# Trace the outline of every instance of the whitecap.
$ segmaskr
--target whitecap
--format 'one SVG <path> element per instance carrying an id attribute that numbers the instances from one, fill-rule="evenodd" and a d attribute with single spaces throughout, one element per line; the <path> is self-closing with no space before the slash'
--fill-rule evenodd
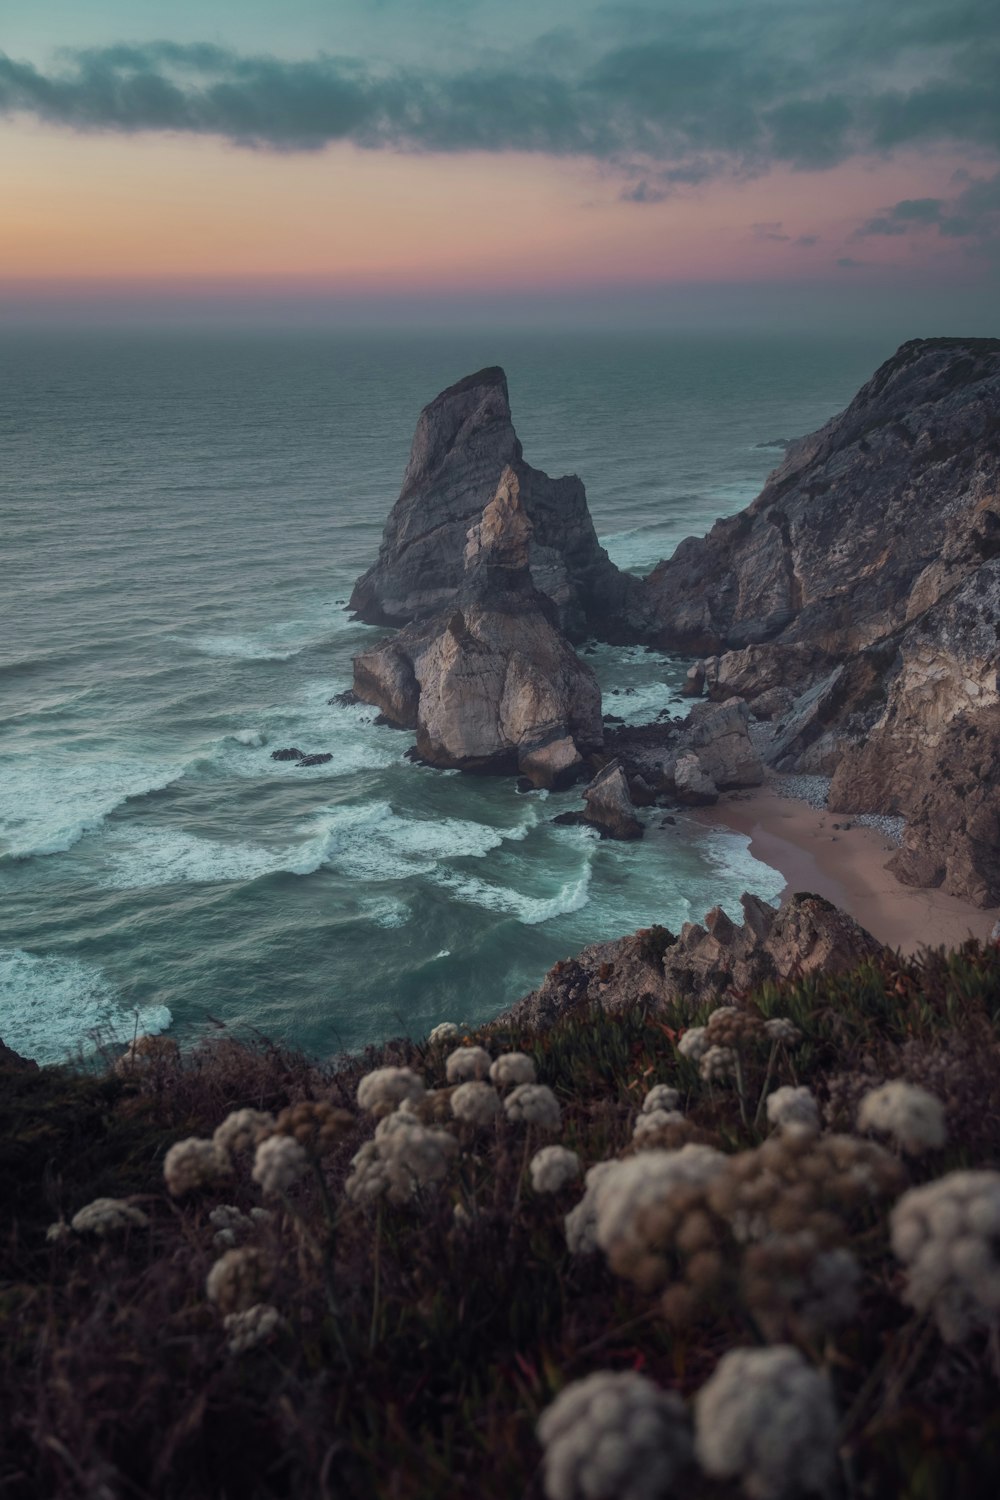
<path id="1" fill-rule="evenodd" d="M 120 1044 L 129 1041 L 135 1033 L 156 1034 L 167 1030 L 173 1018 L 165 1005 L 152 1005 L 130 1010 L 121 993 L 98 966 L 80 960 L 33 954 L 17 949 L 0 949 L 0 1036 L 13 1050 L 42 1064 L 59 1063 L 103 1044 Z"/>
<path id="2" fill-rule="evenodd" d="M 508 886 L 498 886 L 473 876 L 451 872 L 439 872 L 438 882 L 447 888 L 457 900 L 515 917 L 523 925 L 536 925 L 579 910 L 588 905 L 591 870 L 589 859 L 581 873 L 561 885 L 556 893 L 548 897 L 527 895 Z"/>
<path id="3" fill-rule="evenodd" d="M 132 800 L 169 787 L 183 776 L 187 767 L 182 763 L 164 764 L 138 759 L 80 759 L 70 752 L 50 751 L 28 760 L 25 754 L 7 759 L 0 774 L 0 855 L 15 859 L 57 854 L 69 850 L 86 835 L 98 829 L 115 809 Z"/>
<path id="4" fill-rule="evenodd" d="M 305 647 L 305 643 L 286 647 L 251 634 L 207 634 L 193 637 L 173 637 L 176 641 L 199 654 L 211 657 L 253 661 L 287 661 L 299 654 Z"/>
<path id="5" fill-rule="evenodd" d="M 101 849 L 102 864 L 101 883 L 113 889 L 130 890 L 149 888 L 178 883 L 192 884 L 249 881 L 286 870 L 292 873 L 310 873 L 319 866 L 320 860 L 312 861 L 308 870 L 299 871 L 300 849 L 296 846 L 273 849 L 249 843 L 216 841 L 191 834 L 183 830 L 131 822 L 128 826 L 108 832 Z"/>

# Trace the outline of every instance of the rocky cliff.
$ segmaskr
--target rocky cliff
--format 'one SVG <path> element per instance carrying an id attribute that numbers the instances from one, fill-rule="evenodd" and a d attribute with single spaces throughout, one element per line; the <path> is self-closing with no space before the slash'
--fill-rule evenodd
<path id="1" fill-rule="evenodd" d="M 830 806 L 836 810 L 902 813 L 908 820 L 905 846 L 892 864 L 900 879 L 938 886 L 983 906 L 1000 901 L 1000 701 L 997 676 L 1000 623 L 1000 340 L 934 339 L 909 342 L 880 368 L 841 416 L 793 446 L 749 509 L 716 525 L 705 539 L 689 539 L 646 580 L 647 600 L 656 621 L 651 637 L 664 648 L 711 654 L 691 676 L 716 699 L 743 698 L 768 728 L 759 738 L 766 759 L 778 769 L 832 774 Z"/>
<path id="2" fill-rule="evenodd" d="M 461 582 L 448 609 L 414 623 L 355 659 L 354 690 L 358 697 L 379 707 L 390 723 L 416 730 L 416 750 L 421 759 L 437 767 L 500 773 L 520 772 L 538 786 L 558 786 L 574 778 L 584 755 L 602 744 L 601 692 L 592 670 L 578 657 L 558 627 L 556 605 L 535 586 L 531 566 L 534 526 L 521 500 L 518 473 L 508 465 L 485 508 L 463 537 Z"/>
<path id="3" fill-rule="evenodd" d="M 573 641 L 592 634 L 608 640 L 635 636 L 627 617 L 641 590 L 638 581 L 618 571 L 598 542 L 581 481 L 575 477 L 552 478 L 526 464 L 512 421 L 504 370 L 492 367 L 469 376 L 439 394 L 420 414 L 400 494 L 387 520 L 378 559 L 355 585 L 349 605 L 361 619 L 375 624 L 404 625 L 448 608 L 464 585 L 467 536 L 494 495 L 502 472 L 509 467 L 516 476 L 521 504 L 531 524 L 529 565 L 534 586 L 555 604 L 560 630 Z"/>

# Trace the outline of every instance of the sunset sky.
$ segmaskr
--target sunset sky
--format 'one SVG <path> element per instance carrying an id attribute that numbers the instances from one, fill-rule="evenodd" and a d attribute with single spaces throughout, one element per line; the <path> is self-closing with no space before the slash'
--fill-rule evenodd
<path id="1" fill-rule="evenodd" d="M 410 316 L 415 310 L 625 312 L 632 319 L 743 303 L 866 318 L 913 306 L 969 332 L 1000 332 L 1000 9 L 995 0 L 665 0 L 649 5 L 579 0 L 188 0 L 7 0 L 0 19 L 0 313 L 199 307 Z"/>

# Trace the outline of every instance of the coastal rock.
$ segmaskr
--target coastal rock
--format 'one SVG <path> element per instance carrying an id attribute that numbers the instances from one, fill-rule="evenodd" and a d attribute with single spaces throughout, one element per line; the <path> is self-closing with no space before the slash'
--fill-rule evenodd
<path id="1" fill-rule="evenodd" d="M 615 567 L 598 543 L 582 483 L 576 476 L 553 479 L 526 464 L 512 423 L 505 372 L 495 366 L 464 378 L 438 395 L 420 414 L 400 494 L 388 518 L 377 562 L 357 581 L 349 605 L 359 618 L 374 624 L 402 626 L 435 614 L 453 605 L 465 584 L 466 549 L 505 468 L 515 475 L 525 517 L 530 526 L 529 565 L 534 587 L 555 605 L 555 622 L 570 640 L 580 641 L 590 634 L 611 640 L 637 638 L 633 614 L 640 608 L 641 585 Z"/>
<path id="2" fill-rule="evenodd" d="M 613 760 L 598 773 L 583 792 L 585 807 L 582 817 L 585 822 L 597 828 L 603 837 L 625 841 L 640 839 L 644 832 L 644 826 L 636 816 L 625 775 L 619 762 Z"/>
<path id="3" fill-rule="evenodd" d="M 521 774 L 537 786 L 561 786 L 574 777 L 584 753 L 600 747 L 603 741 L 600 688 L 592 671 L 577 656 L 556 625 L 554 605 L 534 587 L 530 563 L 533 527 L 521 503 L 519 475 L 510 467 L 504 470 L 492 498 L 465 538 L 463 583 L 452 609 L 414 624 L 355 658 L 354 690 L 359 698 L 378 707 L 390 723 L 416 730 L 417 756 L 432 766 L 485 772 Z"/>
<path id="4" fill-rule="evenodd" d="M 303 755 L 298 762 L 300 768 L 306 768 L 328 763 L 333 759 L 332 753 L 328 752 L 322 752 Z"/>
<path id="5" fill-rule="evenodd" d="M 303 758 L 304 752 L 294 747 L 287 747 L 270 752 L 272 761 L 282 762 L 299 761 Z"/>
<path id="6" fill-rule="evenodd" d="M 750 712 L 742 699 L 732 698 L 720 704 L 710 703 L 698 704 L 689 713 L 685 737 L 687 747 L 696 753 L 702 770 L 719 789 L 741 788 L 759 785 L 764 781 L 764 769 L 759 754 L 752 744 L 749 733 Z"/>
<path id="7" fill-rule="evenodd" d="M 719 793 L 715 782 L 704 770 L 697 754 L 692 751 L 687 751 L 678 757 L 674 770 L 675 795 L 678 802 L 688 806 L 706 806 L 718 802 Z"/>
<path id="8" fill-rule="evenodd" d="M 885 952 L 881 944 L 848 915 L 818 895 L 796 893 L 780 910 L 747 893 L 741 899 L 744 921 L 737 925 L 718 906 L 707 914 L 703 924 L 687 923 L 676 936 L 663 927 L 642 930 L 619 940 L 591 945 L 574 958 L 557 963 L 537 989 L 516 1003 L 500 1020 L 542 1027 L 594 1005 L 620 1012 L 642 1003 L 658 1010 L 671 1003 L 692 1015 L 707 1004 L 725 1003 L 727 994 L 743 994 L 765 983 L 815 972 L 843 973 Z"/>
<path id="9" fill-rule="evenodd" d="M 714 653 L 701 663 L 710 698 L 741 697 L 761 721 L 753 737 L 767 763 L 782 771 L 833 776 L 830 807 L 838 811 L 904 815 L 904 845 L 889 866 L 905 882 L 935 885 L 982 906 L 1000 902 L 1000 752 L 997 730 L 997 620 L 1000 616 L 1000 340 L 934 339 L 906 343 L 867 383 L 845 411 L 812 436 L 794 443 L 752 506 L 717 524 L 704 540 L 689 539 L 647 579 L 648 602 L 658 621 L 651 638 L 662 647 Z"/>

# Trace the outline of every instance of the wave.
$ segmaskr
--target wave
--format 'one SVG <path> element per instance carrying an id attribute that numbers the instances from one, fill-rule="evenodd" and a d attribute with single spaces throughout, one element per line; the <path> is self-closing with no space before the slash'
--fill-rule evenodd
<path id="1" fill-rule="evenodd" d="M 524 894 L 508 886 L 497 886 L 473 876 L 445 872 L 439 875 L 438 882 L 449 890 L 456 900 L 512 916 L 525 925 L 536 925 L 579 910 L 588 905 L 591 876 L 591 865 L 589 859 L 582 872 L 575 878 L 562 884 L 556 893 L 548 897 L 536 897 Z"/>
<path id="2" fill-rule="evenodd" d="M 163 790 L 182 778 L 189 765 L 182 763 L 151 765 L 146 761 L 128 760 L 117 761 L 97 760 L 78 762 L 71 757 L 27 761 L 23 755 L 9 761 L 2 771 L 3 799 L 0 809 L 0 861 L 19 860 L 63 853 L 101 827 L 113 812 L 130 801 Z"/>
<path id="3" fill-rule="evenodd" d="M 173 637 L 177 642 L 202 655 L 216 658 L 255 661 L 288 661 L 302 652 L 309 643 L 301 643 L 291 646 L 285 646 L 275 642 L 262 640 L 257 634 L 205 634 L 193 637 Z"/>
<path id="4" fill-rule="evenodd" d="M 171 1012 L 162 1004 L 130 1009 L 121 993 L 97 965 L 50 955 L 35 955 L 20 949 L 0 949 L 0 1035 L 14 1050 L 43 1064 L 58 1063 L 101 1046 L 128 1042 L 136 1032 L 156 1035 L 171 1026 Z"/>

